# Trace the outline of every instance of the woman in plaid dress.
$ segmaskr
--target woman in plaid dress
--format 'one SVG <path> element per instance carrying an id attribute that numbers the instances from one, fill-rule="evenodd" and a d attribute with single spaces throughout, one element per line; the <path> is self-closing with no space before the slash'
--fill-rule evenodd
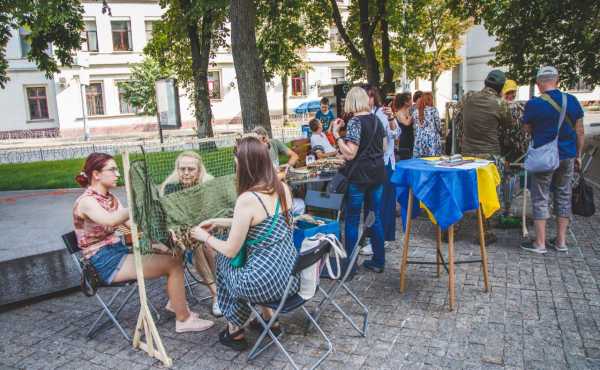
<path id="1" fill-rule="evenodd" d="M 244 301 L 256 303 L 277 301 L 282 297 L 295 263 L 297 253 L 292 240 L 292 223 L 288 205 L 292 202 L 290 190 L 279 180 L 270 160 L 267 148 L 256 137 L 246 137 L 237 144 L 235 156 L 238 182 L 238 196 L 232 219 L 214 219 L 205 221 L 192 230 L 192 236 L 217 251 L 217 279 L 218 303 L 228 322 L 228 327 L 218 335 L 221 343 L 237 350 L 244 350 L 248 345 L 244 338 L 243 324 L 249 319 L 250 311 Z M 230 228 L 228 240 L 220 240 L 210 234 L 214 228 Z M 245 249 L 245 263 L 240 264 L 237 254 Z M 296 279 L 292 293 L 296 293 L 300 281 Z M 267 309 L 263 311 L 264 318 L 268 320 L 271 314 Z"/>

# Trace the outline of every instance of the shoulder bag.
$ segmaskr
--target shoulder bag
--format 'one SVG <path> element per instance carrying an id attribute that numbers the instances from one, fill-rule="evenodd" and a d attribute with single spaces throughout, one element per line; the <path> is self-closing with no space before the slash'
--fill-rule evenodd
<path id="1" fill-rule="evenodd" d="M 533 143 L 533 137 L 530 144 L 524 163 L 525 170 L 532 173 L 538 173 L 554 171 L 559 167 L 559 158 L 558 139 L 561 127 L 565 119 L 567 104 L 567 96 L 562 92 L 562 106 L 560 111 L 559 122 L 556 138 L 550 142 L 543 145 L 537 148 L 534 148 Z M 546 101 L 551 100 L 552 99 L 545 94 L 540 97 Z M 554 108 L 558 108 L 550 103 Z"/>

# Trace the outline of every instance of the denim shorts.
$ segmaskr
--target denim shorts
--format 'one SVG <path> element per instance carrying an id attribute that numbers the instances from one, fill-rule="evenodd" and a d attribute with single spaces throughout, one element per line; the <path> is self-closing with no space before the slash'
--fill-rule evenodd
<path id="1" fill-rule="evenodd" d="M 117 242 L 117 243 L 104 246 L 90 258 L 90 261 L 96 270 L 102 282 L 110 285 L 123 264 L 128 253 L 130 253 L 128 248 L 121 242 Z"/>

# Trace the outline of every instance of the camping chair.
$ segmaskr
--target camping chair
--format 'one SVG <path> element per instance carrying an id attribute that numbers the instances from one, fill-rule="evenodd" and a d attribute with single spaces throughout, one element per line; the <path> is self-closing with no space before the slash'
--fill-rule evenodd
<path id="1" fill-rule="evenodd" d="M 297 294 L 289 296 L 291 287 L 295 279 L 303 270 L 312 266 L 320 261 L 327 256 L 331 248 L 329 242 L 323 241 L 315 248 L 308 252 L 300 253 L 297 258 L 292 274 L 289 279 L 283 295 L 279 302 L 257 303 L 246 302 L 256 319 L 264 329 L 251 350 L 248 356 L 249 361 L 254 359 L 261 353 L 275 343 L 287 358 L 290 363 L 295 369 L 300 369 L 289 353 L 282 344 L 278 337 L 273 332 L 271 328 L 281 314 L 286 314 L 292 312 L 300 307 L 307 318 L 317 329 L 326 342 L 328 349 L 309 369 L 314 369 L 320 365 L 334 349 L 331 341 L 304 305 L 309 302 Z M 271 308 L 274 312 L 268 323 L 264 321 L 259 311 L 258 306 Z M 271 341 L 264 345 L 261 344 L 268 334 L 271 339 Z"/>
<path id="2" fill-rule="evenodd" d="M 360 250 L 359 243 L 366 230 L 372 226 L 375 220 L 374 212 L 369 212 L 364 221 L 363 228 L 358 236 L 357 240 L 352 253 L 348 258 L 348 263 L 341 279 L 334 281 L 332 286 L 327 291 L 320 286 L 317 288 L 325 297 L 317 306 L 313 313 L 314 321 L 318 321 L 324 307 L 330 302 L 342 315 L 361 336 L 366 337 L 368 328 L 368 309 L 350 288 L 347 284 L 348 279 L 352 274 L 352 267 L 356 264 Z M 361 316 L 363 317 L 362 327 L 359 327 L 357 323 L 342 308 L 335 300 L 335 298 L 341 289 L 345 290 L 356 304 L 361 308 L 363 312 Z M 313 323 L 309 322 L 306 328 L 307 332 Z"/>
<path id="3" fill-rule="evenodd" d="M 125 331 L 119 322 L 117 318 L 119 314 L 137 290 L 137 280 L 128 280 L 130 281 L 108 284 L 99 283 L 98 288 L 115 288 L 117 289 L 107 304 L 98 291 L 94 294 L 103 309 L 103 310 L 87 332 L 87 337 L 91 339 L 101 331 L 110 327 L 112 325 L 106 325 L 111 323 L 116 326 L 127 341 L 131 342 L 131 337 Z M 82 278 L 84 278 L 79 246 L 78 245 L 75 233 L 76 232 L 72 231 L 62 236 L 62 239 L 77 268 Z M 112 311 L 110 307 L 116 299 L 123 291 L 127 291 L 125 297 L 115 311 Z M 155 314 L 158 320 L 160 320 L 160 315 L 150 301 L 148 301 L 150 307 Z M 98 325 L 106 313 L 109 319 Z"/>
<path id="4" fill-rule="evenodd" d="M 190 250 L 186 250 L 184 256 L 184 271 L 185 287 L 188 295 L 198 303 L 208 300 L 212 300 L 212 296 L 210 294 L 207 296 L 198 298 L 194 292 L 193 287 L 197 285 L 202 285 L 207 286 L 207 284 L 204 280 L 199 273 L 195 272 L 195 268 L 193 260 L 193 254 L 194 252 Z"/>

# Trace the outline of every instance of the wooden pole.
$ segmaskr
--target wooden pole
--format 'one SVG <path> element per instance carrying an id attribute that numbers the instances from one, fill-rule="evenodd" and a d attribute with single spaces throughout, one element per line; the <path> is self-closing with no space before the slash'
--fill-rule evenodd
<path id="1" fill-rule="evenodd" d="M 478 213 L 479 234 L 480 244 L 480 252 L 482 259 L 482 264 L 483 274 L 484 280 L 485 292 L 488 292 L 489 288 L 488 264 L 486 247 L 485 242 L 485 234 L 483 220 L 483 213 L 482 208 L 480 203 L 477 213 Z"/>
<path id="2" fill-rule="evenodd" d="M 448 230 L 449 234 L 448 247 L 448 255 L 449 277 L 449 310 L 452 311 L 454 306 L 455 300 L 455 277 L 454 254 L 454 225 L 451 225 Z"/>
<path id="3" fill-rule="evenodd" d="M 440 257 L 441 251 L 441 233 L 442 233 L 441 229 L 439 225 L 436 225 L 436 251 L 437 275 L 438 279 L 440 277 L 441 269 L 441 264 L 442 262 Z"/>
<path id="4" fill-rule="evenodd" d="M 412 224 L 412 217 L 413 197 L 413 193 L 412 188 L 409 188 L 408 201 L 406 228 L 404 236 L 404 243 L 402 259 L 401 263 L 400 276 L 400 292 L 403 293 L 405 288 L 405 276 L 407 267 L 408 257 L 408 250 L 409 246 L 410 232 Z"/>
<path id="5" fill-rule="evenodd" d="M 161 361 L 165 367 L 172 367 L 172 360 L 167 354 L 158 331 L 155 324 L 148 305 L 143 271 L 142 258 L 140 250 L 139 237 L 138 229 L 133 216 L 134 203 L 131 186 L 129 153 L 126 149 L 122 154 L 124 172 L 124 176 L 129 212 L 129 219 L 131 223 L 131 232 L 133 244 L 134 257 L 140 301 L 140 311 L 137 324 L 135 330 L 132 344 L 134 348 L 139 348 L 147 352 L 149 356 L 153 357 Z M 144 332 L 146 343 L 141 341 L 142 329 Z"/>

